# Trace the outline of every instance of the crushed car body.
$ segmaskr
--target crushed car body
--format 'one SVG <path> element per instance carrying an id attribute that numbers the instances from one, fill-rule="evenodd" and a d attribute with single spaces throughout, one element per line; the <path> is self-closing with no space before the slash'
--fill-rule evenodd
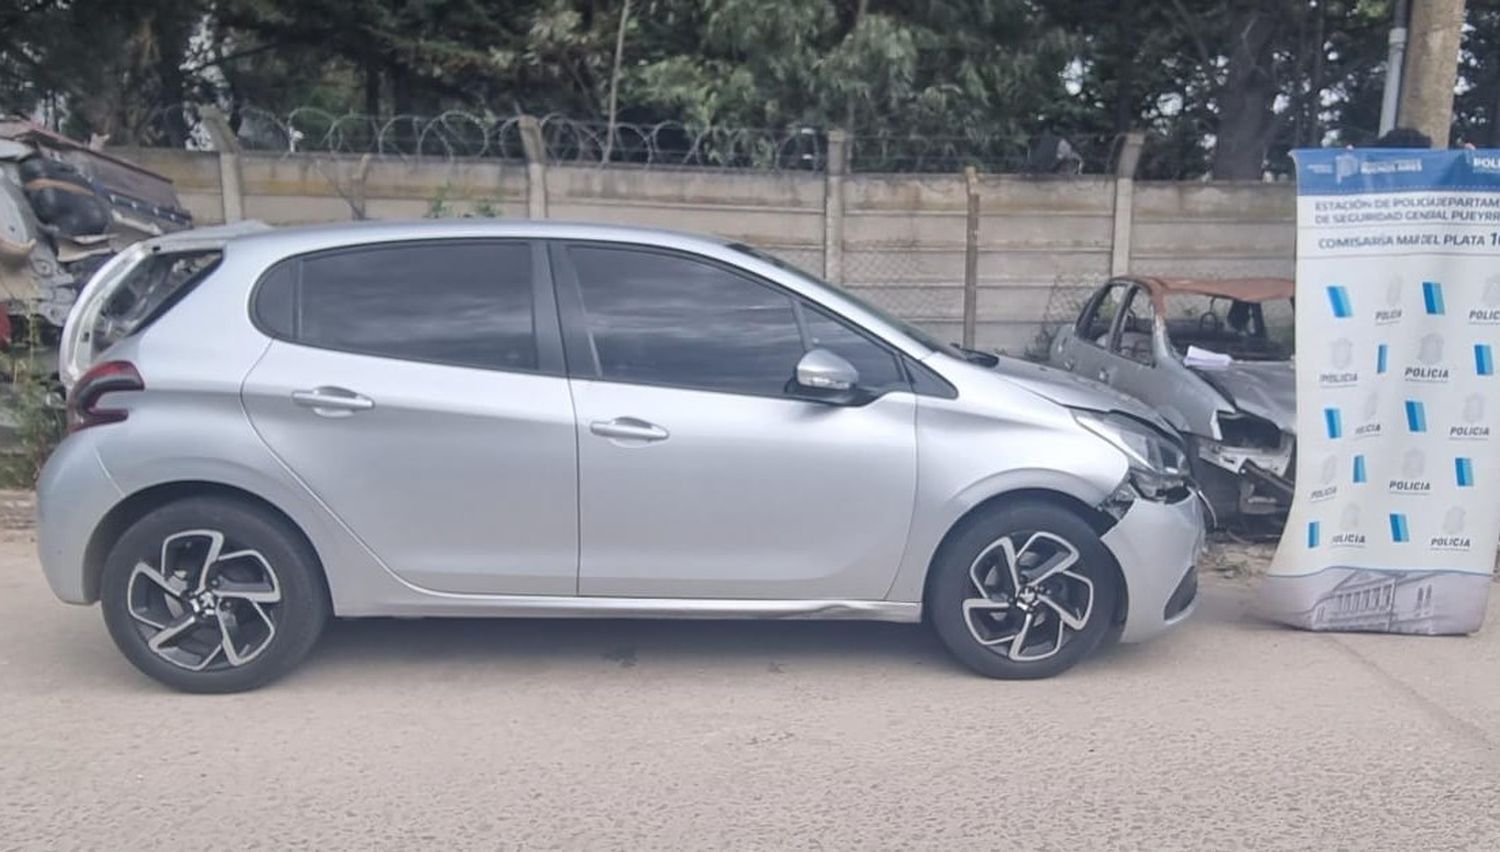
<path id="1" fill-rule="evenodd" d="M 38 318 L 53 329 L 61 328 L 81 287 L 114 254 L 137 241 L 192 227 L 191 216 L 180 204 L 170 180 L 127 161 L 22 120 L 0 117 L 0 299 L 7 315 Z"/>
<path id="2" fill-rule="evenodd" d="M 1202 279 L 1125 276 L 1111 279 L 1088 299 L 1075 323 L 1058 331 L 1048 354 L 1052 365 L 1107 384 L 1146 403 L 1185 436 L 1196 477 L 1219 524 L 1237 517 L 1283 514 L 1290 506 L 1296 445 L 1293 310 L 1294 282 L 1278 278 Z"/>

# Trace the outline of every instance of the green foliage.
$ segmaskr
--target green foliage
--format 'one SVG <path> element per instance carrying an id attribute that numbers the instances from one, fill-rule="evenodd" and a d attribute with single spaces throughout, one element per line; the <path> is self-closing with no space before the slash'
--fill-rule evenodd
<path id="1" fill-rule="evenodd" d="M 18 344 L 15 350 L 0 355 L 0 365 L 6 384 L 0 387 L 0 392 L 5 394 L 6 419 L 14 425 L 10 443 L 0 455 L 0 487 L 29 488 L 33 486 L 47 458 L 65 433 L 66 423 L 60 388 L 56 386 L 52 371 L 46 366 L 45 353 L 38 352 L 34 345 Z"/>
<path id="2" fill-rule="evenodd" d="M 963 150 L 1017 150 L 1045 131 L 1100 145 L 1128 128 L 1151 133 L 1142 168 L 1147 177 L 1177 177 L 1213 171 L 1240 178 L 1284 168 L 1291 147 L 1366 142 L 1375 137 L 1392 0 L 747 0 L 630 0 L 619 79 L 619 118 L 634 122 L 679 121 L 691 127 L 846 128 L 873 148 L 919 138 L 957 140 Z M 0 12 L 0 110 L 42 114 L 74 135 L 109 134 L 114 144 L 185 144 L 186 124 L 162 108 L 185 101 L 259 107 L 282 115 L 302 104 L 337 113 L 433 116 L 453 107 L 491 116 L 560 114 L 589 119 L 604 118 L 623 0 L 15 0 Z M 1457 139 L 1500 145 L 1500 8 L 1492 0 L 1469 0 L 1454 124 Z"/>
<path id="3" fill-rule="evenodd" d="M 448 184 L 444 184 L 437 190 L 429 201 L 428 209 L 424 214 L 424 218 L 435 219 L 450 218 L 453 214 L 448 199 L 452 187 Z"/>
<path id="4" fill-rule="evenodd" d="M 429 200 L 427 209 L 424 214 L 424 218 L 433 219 L 453 218 L 457 216 L 464 218 L 501 218 L 500 200 L 492 197 L 482 197 L 473 201 L 470 212 L 459 214 L 452 198 L 453 187 L 449 184 L 443 184 Z"/>

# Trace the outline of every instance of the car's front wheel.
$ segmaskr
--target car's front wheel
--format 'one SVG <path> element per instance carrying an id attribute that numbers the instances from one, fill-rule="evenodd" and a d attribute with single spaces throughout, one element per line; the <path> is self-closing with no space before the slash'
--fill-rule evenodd
<path id="1" fill-rule="evenodd" d="M 1092 527 L 1073 512 L 1048 502 L 1019 502 L 972 516 L 945 542 L 934 563 L 926 601 L 927 615 L 943 642 L 960 661 L 981 674 L 996 678 L 1027 679 L 1050 677 L 1072 667 L 1098 646 L 1110 629 L 1121 592 L 1114 561 Z"/>
<path id="2" fill-rule="evenodd" d="M 124 655 L 142 672 L 171 687 L 189 692 L 224 693 L 254 688 L 284 674 L 304 658 L 315 643 L 327 619 L 329 604 L 316 559 L 307 542 L 278 515 L 248 502 L 215 496 L 181 500 L 152 510 L 129 527 L 110 550 L 101 577 L 101 605 L 109 633 Z"/>

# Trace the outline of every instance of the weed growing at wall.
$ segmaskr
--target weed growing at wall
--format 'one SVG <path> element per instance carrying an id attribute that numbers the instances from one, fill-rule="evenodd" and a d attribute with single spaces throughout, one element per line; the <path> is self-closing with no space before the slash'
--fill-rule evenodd
<path id="1" fill-rule="evenodd" d="M 11 351 L 0 354 L 0 415 L 10 432 L 0 450 L 0 486 L 26 488 L 33 486 L 47 458 L 65 433 L 66 421 L 61 388 L 57 385 L 52 365 L 52 350 L 40 348 L 32 330 L 27 340 L 15 342 Z M 36 324 L 28 323 L 28 328 L 34 329 Z"/>

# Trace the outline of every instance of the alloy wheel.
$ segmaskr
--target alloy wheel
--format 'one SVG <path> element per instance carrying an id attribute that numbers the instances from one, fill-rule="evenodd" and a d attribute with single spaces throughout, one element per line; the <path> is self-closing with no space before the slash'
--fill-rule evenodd
<path id="1" fill-rule="evenodd" d="M 976 642 L 995 653 L 1018 663 L 1045 660 L 1061 651 L 1073 635 L 1083 631 L 1093 614 L 1094 583 L 1077 569 L 1081 558 L 1078 549 L 1064 538 L 1048 532 L 1033 531 L 1003 536 L 983 549 L 970 567 L 971 596 L 962 601 L 964 623 Z"/>
<path id="2" fill-rule="evenodd" d="M 213 671 L 243 666 L 260 656 L 276 637 L 282 594 L 276 572 L 260 551 L 237 546 L 217 530 L 199 529 L 174 533 L 163 540 L 157 566 L 141 559 L 134 567 L 127 582 L 127 609 L 148 648 L 156 655 L 178 667 L 192 671 Z"/>

